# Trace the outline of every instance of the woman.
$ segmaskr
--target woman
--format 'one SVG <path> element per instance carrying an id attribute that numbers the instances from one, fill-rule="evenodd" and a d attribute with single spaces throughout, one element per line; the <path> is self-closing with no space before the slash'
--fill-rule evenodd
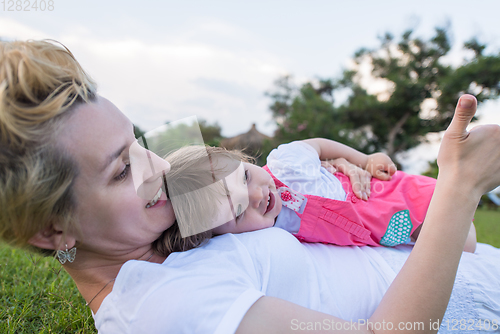
<path id="1" fill-rule="evenodd" d="M 2 42 L 0 52 L 0 227 L 2 239 L 19 246 L 30 246 L 43 251 L 58 251 L 58 257 L 92 310 L 100 333 L 232 333 L 282 333 L 300 330 L 341 328 L 344 332 L 375 333 L 391 332 L 399 324 L 422 323 L 421 329 L 406 326 L 407 331 L 435 333 L 447 307 L 470 223 L 481 195 L 500 183 L 500 126 L 488 126 L 469 132 L 465 130 L 475 112 L 476 102 L 472 96 L 462 96 L 456 114 L 444 137 L 439 157 L 440 174 L 420 238 L 396 278 L 388 263 L 398 270 L 398 260 L 406 259 L 405 250 L 387 250 L 382 254 L 368 247 L 341 248 L 323 245 L 302 245 L 287 233 L 273 228 L 256 232 L 216 237 L 200 248 L 163 257 L 153 253 L 153 244 L 174 222 L 172 207 L 165 194 L 159 190 L 162 175 L 170 170 L 168 164 L 135 144 L 132 124 L 111 102 L 97 95 L 95 85 L 81 68 L 68 50 L 48 42 Z M 492 306 L 470 306 L 476 315 Z M 497 284 L 498 278 L 488 283 L 484 273 L 479 273 L 485 284 Z M 397 260 L 384 262 L 380 254 Z M 144 185 L 139 192 L 134 183 Z M 485 263 L 480 254 L 476 262 Z"/>

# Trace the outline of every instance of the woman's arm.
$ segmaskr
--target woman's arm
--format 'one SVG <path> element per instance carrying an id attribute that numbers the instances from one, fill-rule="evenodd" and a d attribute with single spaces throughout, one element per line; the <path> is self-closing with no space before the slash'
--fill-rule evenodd
<path id="1" fill-rule="evenodd" d="M 236 334 L 256 334 L 273 333 L 271 334 L 298 333 L 304 332 L 311 333 L 349 333 L 372 334 L 365 324 L 354 323 L 345 321 L 327 314 L 315 311 L 278 298 L 270 297 L 261 297 L 247 312 L 237 329 Z M 307 330 L 307 326 L 312 323 L 316 324 L 316 330 Z M 335 326 L 343 326 L 341 330 L 337 330 Z"/>
<path id="2" fill-rule="evenodd" d="M 438 331 L 430 325 L 436 321 L 441 321 L 446 309 L 454 282 L 458 265 L 473 216 L 481 195 L 500 184 L 500 126 L 482 126 L 467 133 L 466 128 L 475 112 L 476 104 L 474 97 L 468 95 L 461 98 L 454 117 L 444 136 L 438 159 L 440 170 L 436 186 L 420 236 L 405 264 L 389 288 L 369 321 L 381 324 L 390 322 L 395 325 L 401 322 L 420 323 L 424 327 L 420 330 L 413 328 L 410 333 L 434 333 Z M 343 321 L 334 317 L 300 307 L 288 302 L 268 297 L 262 297 L 249 310 L 240 324 L 237 333 L 294 333 L 294 318 L 304 322 Z M 347 328 L 342 332 L 357 333 L 370 333 L 369 328 Z M 376 330 L 377 333 L 392 333 L 393 330 Z"/>
<path id="3" fill-rule="evenodd" d="M 496 125 L 480 126 L 467 133 L 466 129 L 475 112 L 476 102 L 471 95 L 461 97 L 454 117 L 444 136 L 438 157 L 438 163 L 440 170 L 435 190 L 421 232 L 413 250 L 404 266 L 387 292 L 372 318 L 377 319 L 419 321 L 426 323 L 442 319 L 451 293 L 458 265 L 474 214 L 481 195 L 496 186 L 500 181 L 500 127 Z M 405 283 L 418 288 L 418 294 L 415 289 L 404 288 Z M 416 311 L 413 317 L 409 314 L 409 310 Z M 433 279 L 421 279 L 425 277 Z"/>

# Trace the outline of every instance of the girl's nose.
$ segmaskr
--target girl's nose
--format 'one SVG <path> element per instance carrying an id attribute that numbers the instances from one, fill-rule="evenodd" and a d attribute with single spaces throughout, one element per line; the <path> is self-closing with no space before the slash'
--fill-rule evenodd
<path id="1" fill-rule="evenodd" d="M 162 176 L 170 171 L 170 164 L 165 160 L 159 157 L 152 152 L 142 147 L 135 141 L 130 147 L 129 151 L 131 170 L 134 186 L 139 197 L 149 200 L 153 198 L 163 184 Z"/>
<path id="2" fill-rule="evenodd" d="M 249 192 L 250 206 L 251 204 L 254 208 L 258 208 L 263 198 L 263 192 L 262 187 L 258 186 L 253 186 L 255 187 L 249 187 Z"/>

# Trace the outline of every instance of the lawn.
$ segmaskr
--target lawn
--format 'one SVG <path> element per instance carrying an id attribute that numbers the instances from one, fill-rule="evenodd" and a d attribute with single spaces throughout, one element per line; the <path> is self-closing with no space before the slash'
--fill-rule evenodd
<path id="1" fill-rule="evenodd" d="M 0 333 L 94 333 L 98 332 L 94 329 L 94 324 L 89 308 L 85 306 L 85 301 L 79 294 L 75 285 L 69 276 L 55 259 L 37 256 L 0 244 Z"/>
<path id="2" fill-rule="evenodd" d="M 488 210 L 484 208 L 481 208 L 476 211 L 474 222 L 476 227 L 477 237 L 478 242 L 486 243 L 494 246 L 500 248 L 500 208 L 496 210 Z"/>
<path id="3" fill-rule="evenodd" d="M 96 333 L 89 307 L 85 307 L 85 302 L 78 292 L 73 282 L 55 259 L 36 256 L 9 247 L 4 245 L 0 245 L 0 333 Z M 484 209 L 480 209 L 476 212 L 475 219 L 478 241 L 500 247 L 500 211 L 491 211 Z"/>

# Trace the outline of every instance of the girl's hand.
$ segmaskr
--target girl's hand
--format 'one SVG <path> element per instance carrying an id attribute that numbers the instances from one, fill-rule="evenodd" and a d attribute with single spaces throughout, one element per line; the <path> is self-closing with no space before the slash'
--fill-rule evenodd
<path id="1" fill-rule="evenodd" d="M 444 135 L 438 156 L 439 178 L 446 179 L 452 179 L 460 189 L 479 201 L 480 196 L 494 188 L 500 184 L 500 126 L 491 124 L 474 127 L 470 132 L 466 129 L 475 113 L 477 104 L 475 97 L 469 94 L 461 96 L 452 121 Z"/>
<path id="2" fill-rule="evenodd" d="M 339 158 L 334 160 L 322 161 L 321 165 L 327 169 L 332 174 L 338 171 L 349 177 L 353 189 L 353 193 L 359 198 L 363 200 L 367 200 L 370 195 L 371 185 L 370 183 L 372 175 L 368 172 L 357 166 L 348 162 L 345 158 Z"/>
<path id="3" fill-rule="evenodd" d="M 383 181 L 387 181 L 391 179 L 393 174 L 397 171 L 396 165 L 393 162 L 389 156 L 383 153 L 373 153 L 375 154 L 368 155 L 365 169 L 374 177 L 378 179 Z"/>

